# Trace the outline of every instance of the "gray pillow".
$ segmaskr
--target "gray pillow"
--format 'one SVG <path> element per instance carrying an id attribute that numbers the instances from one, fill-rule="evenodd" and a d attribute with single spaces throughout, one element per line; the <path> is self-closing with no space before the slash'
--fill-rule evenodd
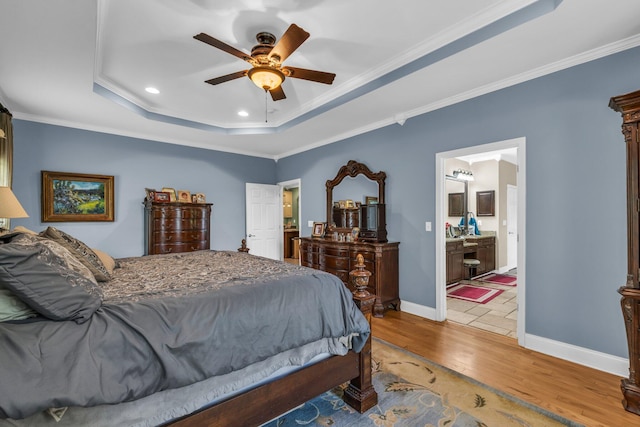
<path id="1" fill-rule="evenodd" d="M 62 231 L 53 227 L 49 227 L 39 234 L 42 236 L 51 239 L 68 249 L 81 262 L 91 271 L 97 281 L 108 281 L 111 277 L 107 269 L 93 250 L 81 241 Z"/>
<path id="2" fill-rule="evenodd" d="M 73 320 L 77 323 L 84 323 L 101 305 L 102 301 L 101 290 L 95 283 L 80 273 L 68 267 L 66 261 L 45 245 L 36 241 L 31 242 L 18 239 L 18 241 L 0 244 L 0 286 L 11 291 L 18 298 L 40 314 L 52 320 Z"/>
<path id="3" fill-rule="evenodd" d="M 53 252 L 53 254 L 63 260 L 67 268 L 81 274 L 94 284 L 96 289 L 100 290 L 93 274 L 72 252 L 53 240 L 40 236 L 36 234 L 20 233 L 9 239 L 11 243 L 27 246 L 41 244 L 45 246 Z"/>

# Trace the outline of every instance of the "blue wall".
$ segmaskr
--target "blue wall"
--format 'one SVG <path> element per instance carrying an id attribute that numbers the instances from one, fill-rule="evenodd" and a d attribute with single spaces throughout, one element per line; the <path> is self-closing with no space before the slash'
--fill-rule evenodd
<path id="1" fill-rule="evenodd" d="M 205 193 L 208 202 L 213 203 L 211 236 L 213 249 L 238 249 L 245 234 L 245 182 L 274 184 L 275 180 L 275 164 L 272 160 L 187 147 L 18 120 L 13 120 L 14 132 L 14 192 L 31 218 L 12 220 L 12 226 L 21 225 L 39 232 L 48 225 L 56 226 L 92 246 L 104 250 L 116 257 L 138 256 L 143 254 L 144 248 L 142 202 L 145 196 L 144 188 L 170 187 Z M 115 175 L 115 221 L 99 223 L 41 223 L 40 209 L 41 170 Z"/>
<path id="2" fill-rule="evenodd" d="M 65 223 L 58 226 L 83 240 L 118 257 L 140 255 L 143 251 L 141 203 L 145 187 L 171 187 L 206 193 L 208 201 L 214 202 L 212 244 L 214 249 L 235 249 L 244 235 L 245 182 L 274 183 L 300 178 L 302 183 L 302 235 L 310 235 L 307 220 L 325 221 L 325 184 L 350 158 L 365 163 L 374 171 L 383 170 L 387 173 L 387 221 L 390 240 L 400 241 L 400 295 L 403 300 L 435 308 L 435 233 L 424 232 L 424 221 L 435 221 L 435 153 L 520 137 L 527 138 L 527 260 L 526 333 L 627 358 L 626 338 L 616 289 L 626 281 L 626 219 L 625 154 L 620 115 L 608 108 L 609 97 L 639 90 L 640 49 L 634 49 L 407 120 L 405 126 L 394 125 L 277 161 L 216 152 L 23 121 L 14 119 L 15 146 L 14 191 L 32 218 L 12 222 L 38 230 L 48 225 L 40 222 L 40 170 L 106 174 L 116 176 L 116 221 L 112 223 Z"/>
<path id="3" fill-rule="evenodd" d="M 640 49 L 634 49 L 410 119 L 403 126 L 395 125 L 280 160 L 278 164 L 278 181 L 302 178 L 302 222 L 324 219 L 325 180 L 333 178 L 339 167 L 351 159 L 366 163 L 373 171 L 384 170 L 387 174 L 387 217 L 389 240 L 400 241 L 400 299 L 435 308 L 435 233 L 424 231 L 424 221 L 435 221 L 435 155 L 439 152 L 526 136 L 527 227 L 526 256 L 526 333 L 623 357 L 628 357 L 617 288 L 624 285 L 626 276 L 626 220 L 625 147 L 621 131 L 621 115 L 608 108 L 609 97 L 639 90 Z"/>

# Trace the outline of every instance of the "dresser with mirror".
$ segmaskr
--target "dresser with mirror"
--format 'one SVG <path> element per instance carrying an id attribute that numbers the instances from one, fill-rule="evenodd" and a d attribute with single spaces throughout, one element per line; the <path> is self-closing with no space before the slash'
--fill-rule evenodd
<path id="1" fill-rule="evenodd" d="M 385 191 L 386 172 L 373 173 L 365 164 L 352 160 L 340 168 L 335 178 L 326 182 L 326 215 L 327 222 L 324 236 L 300 238 L 300 249 L 301 265 L 332 273 L 337 276 L 353 291 L 353 287 L 349 281 L 349 272 L 355 268 L 357 254 L 363 254 L 366 269 L 372 273 L 369 282 L 369 292 L 376 295 L 373 315 L 380 318 L 389 307 L 400 311 L 398 254 L 399 242 L 387 242 Z M 349 184 L 360 183 L 348 181 L 362 179 L 368 182 L 359 187 L 355 184 L 350 188 Z M 366 194 L 347 194 L 363 190 Z M 371 184 L 372 191 L 362 189 Z"/>

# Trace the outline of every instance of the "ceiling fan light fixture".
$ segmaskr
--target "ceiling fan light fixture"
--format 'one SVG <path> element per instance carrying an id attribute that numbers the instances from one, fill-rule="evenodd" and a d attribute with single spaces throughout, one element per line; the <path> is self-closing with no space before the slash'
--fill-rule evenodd
<path id="1" fill-rule="evenodd" d="M 267 67 L 255 67 L 248 71 L 248 76 L 255 85 L 262 89 L 269 91 L 277 88 L 281 85 L 285 78 L 285 75 L 278 69 Z"/>

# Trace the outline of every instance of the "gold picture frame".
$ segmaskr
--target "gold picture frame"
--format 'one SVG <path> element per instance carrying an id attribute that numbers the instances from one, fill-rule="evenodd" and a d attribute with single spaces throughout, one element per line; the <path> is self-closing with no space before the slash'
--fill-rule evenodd
<path id="1" fill-rule="evenodd" d="M 184 190 L 178 190 L 178 201 L 182 203 L 192 203 L 191 195 L 190 191 Z"/>
<path id="2" fill-rule="evenodd" d="M 114 222 L 114 176 L 78 173 L 46 171 L 41 171 L 41 194 L 42 198 L 41 203 L 42 222 Z"/>
<path id="3" fill-rule="evenodd" d="M 177 200 L 177 196 L 176 191 L 174 188 L 164 187 L 162 188 L 162 192 L 170 193 L 169 194 L 170 198 L 170 202 L 176 202 Z"/>

